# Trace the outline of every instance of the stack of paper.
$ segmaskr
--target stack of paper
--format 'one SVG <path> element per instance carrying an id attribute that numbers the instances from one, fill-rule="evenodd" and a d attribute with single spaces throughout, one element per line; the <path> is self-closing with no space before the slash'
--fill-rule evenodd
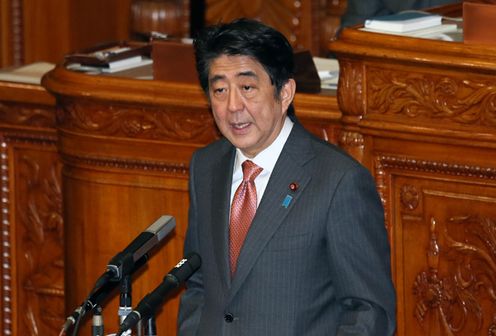
<path id="1" fill-rule="evenodd" d="M 313 57 L 313 60 L 318 72 L 321 82 L 321 89 L 331 89 L 336 90 L 337 88 L 339 77 L 339 62 L 335 59 L 327 58 Z"/>
<path id="2" fill-rule="evenodd" d="M 365 21 L 364 27 L 359 30 L 361 30 L 370 32 L 423 38 L 447 40 L 454 40 L 449 34 L 455 33 L 461 29 L 454 23 L 442 23 L 443 17 L 439 15 L 418 11 L 406 11 L 400 13 L 391 15 L 376 17 Z"/>
<path id="3" fill-rule="evenodd" d="M 68 69 L 90 73 L 113 73 L 136 68 L 151 64 L 153 60 L 149 57 L 151 52 L 151 44 L 147 43 L 141 43 L 116 41 L 99 45 L 95 47 L 75 52 L 65 56 L 65 64 Z"/>
<path id="4" fill-rule="evenodd" d="M 442 21 L 442 16 L 440 15 L 417 11 L 404 11 L 396 14 L 381 16 L 366 20 L 364 26 L 369 29 L 374 29 L 386 31 L 402 33 L 441 25 Z"/>
<path id="5" fill-rule="evenodd" d="M 67 69 L 76 71 L 80 71 L 90 73 L 113 73 L 117 72 L 131 69 L 151 64 L 154 62 L 149 57 L 137 56 L 128 58 L 109 62 L 103 66 L 85 65 L 78 63 L 72 63 L 67 65 Z"/>

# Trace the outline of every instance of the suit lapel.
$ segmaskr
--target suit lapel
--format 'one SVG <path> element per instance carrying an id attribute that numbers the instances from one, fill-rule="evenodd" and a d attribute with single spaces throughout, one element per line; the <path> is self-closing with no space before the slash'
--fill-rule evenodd
<path id="1" fill-rule="evenodd" d="M 216 165 L 216 169 L 212 173 L 212 189 L 210 195 L 212 198 L 212 209 L 211 228 L 214 252 L 217 264 L 219 268 L 220 278 L 223 279 L 223 284 L 227 289 L 230 284 L 229 251 L 228 249 L 230 198 L 232 179 L 232 174 L 235 155 L 234 147 L 230 146 L 221 157 Z"/>
<path id="2" fill-rule="evenodd" d="M 315 154 L 312 149 L 308 136 L 299 124 L 295 124 L 291 133 L 275 166 L 266 189 L 251 226 L 238 259 L 237 271 L 232 283 L 230 298 L 234 296 L 239 289 L 266 245 L 297 202 L 311 178 L 305 171 L 304 164 L 313 158 Z M 296 191 L 291 191 L 289 185 L 294 182 L 300 185 Z M 284 205 L 287 196 L 291 197 L 289 204 Z"/>

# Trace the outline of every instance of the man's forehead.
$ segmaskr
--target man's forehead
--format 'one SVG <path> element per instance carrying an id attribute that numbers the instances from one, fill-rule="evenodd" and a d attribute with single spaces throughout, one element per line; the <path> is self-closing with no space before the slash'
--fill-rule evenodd
<path id="1" fill-rule="evenodd" d="M 256 60 L 249 56 L 239 55 L 221 55 L 212 61 L 209 70 L 209 79 L 233 77 L 233 78 L 250 77 L 258 78 L 263 75 L 260 73 L 266 73 L 265 68 Z"/>

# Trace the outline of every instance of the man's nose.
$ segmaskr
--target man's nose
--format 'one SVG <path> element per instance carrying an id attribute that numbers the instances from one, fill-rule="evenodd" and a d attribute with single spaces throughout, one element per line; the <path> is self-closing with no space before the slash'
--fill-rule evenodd
<path id="1" fill-rule="evenodd" d="M 233 112 L 241 110 L 243 107 L 243 103 L 242 98 L 237 90 L 230 90 L 229 94 L 228 105 L 228 109 Z"/>

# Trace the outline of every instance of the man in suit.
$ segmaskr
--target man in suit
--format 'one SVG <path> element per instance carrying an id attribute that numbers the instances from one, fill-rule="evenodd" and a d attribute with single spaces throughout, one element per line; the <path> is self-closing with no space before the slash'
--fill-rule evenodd
<path id="1" fill-rule="evenodd" d="M 395 328 L 395 295 L 390 272 L 390 254 L 384 222 L 383 209 L 372 178 L 366 169 L 338 148 L 313 136 L 300 125 L 295 117 L 292 104 L 296 86 L 293 76 L 293 51 L 285 37 L 275 30 L 256 21 L 242 19 L 208 28 L 195 40 L 196 59 L 200 82 L 208 98 L 216 124 L 224 137 L 194 153 L 190 166 L 190 201 L 189 224 L 185 244 L 185 253 L 196 252 L 202 256 L 202 267 L 187 281 L 187 288 L 181 298 L 178 322 L 178 335 L 294 336 L 311 335 L 393 335 Z"/>

